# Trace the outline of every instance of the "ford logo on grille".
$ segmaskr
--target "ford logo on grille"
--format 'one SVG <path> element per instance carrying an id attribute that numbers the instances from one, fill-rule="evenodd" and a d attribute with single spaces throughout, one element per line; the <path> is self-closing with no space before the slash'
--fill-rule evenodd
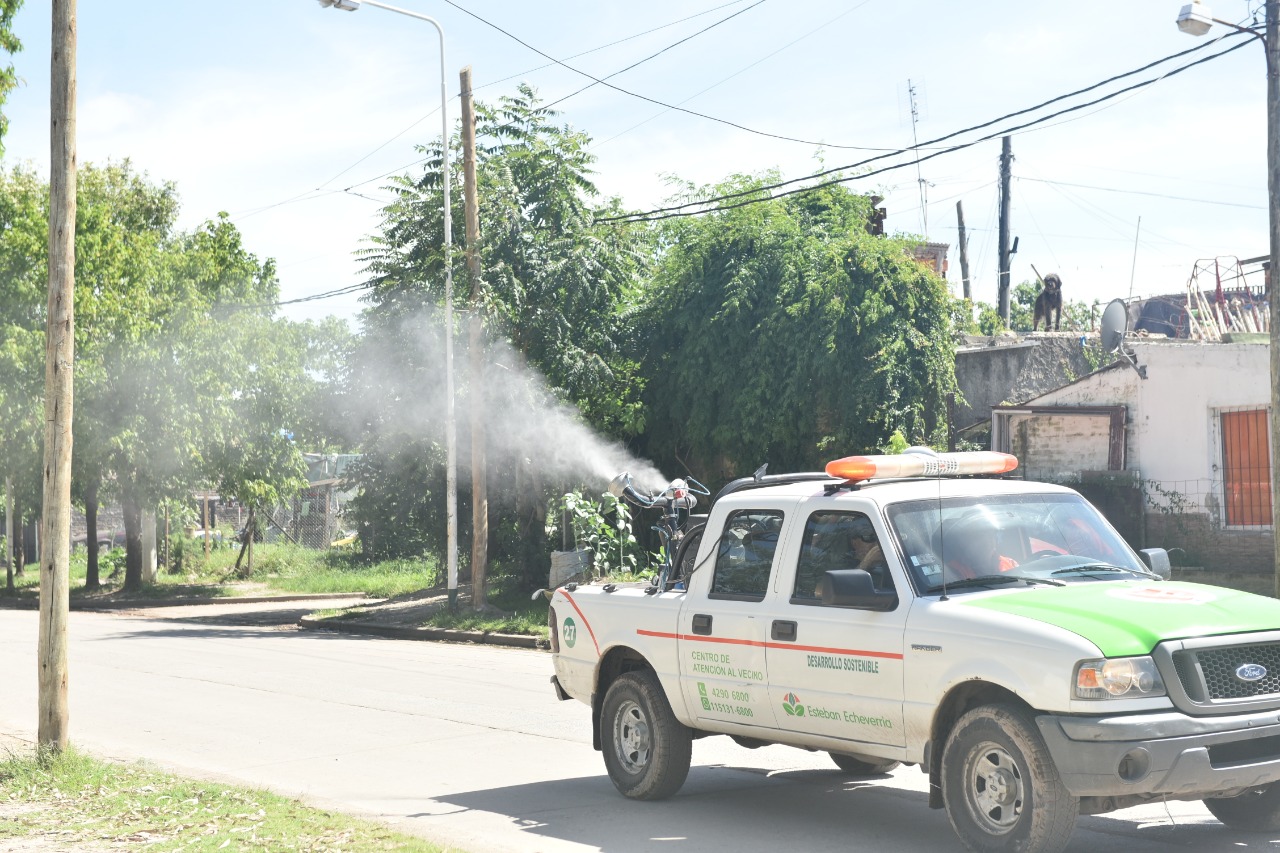
<path id="1" fill-rule="evenodd" d="M 1247 682 L 1255 682 L 1259 681 L 1267 676 L 1267 670 L 1264 666 L 1254 663 L 1244 663 L 1237 667 L 1235 671 L 1235 675 L 1240 681 Z"/>

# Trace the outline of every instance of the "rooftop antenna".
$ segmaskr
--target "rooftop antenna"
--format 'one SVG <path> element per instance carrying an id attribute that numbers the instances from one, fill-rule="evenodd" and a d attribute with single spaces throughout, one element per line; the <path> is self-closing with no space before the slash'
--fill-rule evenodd
<path id="1" fill-rule="evenodd" d="M 1100 341 L 1102 348 L 1106 353 L 1119 355 L 1145 380 L 1147 376 L 1146 365 L 1137 365 L 1134 353 L 1124 348 L 1124 341 L 1128 328 L 1128 310 L 1123 300 L 1116 298 L 1111 301 L 1103 312 L 1100 324 Z"/>
<path id="2" fill-rule="evenodd" d="M 918 144 L 917 127 L 919 115 L 916 98 L 916 89 L 912 81 L 908 79 L 908 91 L 912 121 L 913 145 L 916 155 L 916 164 L 921 203 L 922 228 L 924 239 L 928 240 L 927 209 L 927 183 L 922 176 L 919 153 L 917 149 Z"/>

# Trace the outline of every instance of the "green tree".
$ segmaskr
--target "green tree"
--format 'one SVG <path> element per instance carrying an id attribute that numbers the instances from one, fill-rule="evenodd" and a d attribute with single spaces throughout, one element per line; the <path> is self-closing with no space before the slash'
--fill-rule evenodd
<path id="1" fill-rule="evenodd" d="M 659 465 L 688 469 L 722 481 L 769 462 L 781 470 L 812 470 L 833 456 L 873 450 L 897 430 L 918 444 L 936 437 L 946 393 L 955 389 L 948 298 L 944 283 L 910 257 L 908 241 L 868 235 L 869 200 L 838 185 L 811 193 L 670 221 L 661 234 L 666 250 L 644 307 L 646 451 Z M 776 175 L 738 176 L 703 193 L 748 192 Z"/>
<path id="2" fill-rule="evenodd" d="M 15 571 L 21 573 L 25 555 L 21 553 L 21 524 L 38 509 L 42 494 L 41 457 L 43 434 L 44 340 L 48 231 L 47 218 L 48 188 L 28 167 L 20 166 L 0 175 L 0 451 L 4 459 L 2 476 L 12 491 L 6 497 L 14 502 L 15 564 L 6 568 L 6 584 L 10 589 Z"/>
<path id="3" fill-rule="evenodd" d="M 594 226 L 596 191 L 590 179 L 589 137 L 554 121 L 554 113 L 539 109 L 534 91 L 522 86 L 516 96 L 502 99 L 495 108 L 477 104 L 478 185 L 483 282 L 479 300 L 467 308 L 484 312 L 491 360 L 503 360 L 503 341 L 514 347 L 517 363 L 504 366 L 520 374 L 529 366 L 546 378 L 557 395 L 618 436 L 634 434 L 642 423 L 632 377 L 637 364 L 617 346 L 621 331 L 618 306 L 632 289 L 647 259 L 631 228 Z M 424 148 L 428 158 L 421 177 L 402 176 L 392 184 L 398 199 L 384 210 L 382 227 L 365 256 L 373 287 L 365 342 L 355 359 L 351 386 L 365 390 L 358 410 L 365 412 L 362 517 L 379 522 L 381 534 L 364 540 L 391 554 L 421 546 L 423 534 L 406 528 L 397 536 L 387 518 L 413 520 L 441 533 L 426 538 L 439 543 L 443 531 L 442 488 L 430 488 L 420 462 L 442 457 L 439 316 L 435 312 L 443 294 L 441 151 L 438 144 Z M 539 448 L 513 439 L 488 445 L 491 463 L 511 473 L 516 506 L 505 505 L 499 492 L 494 510 L 514 516 L 524 578 L 532 584 L 546 566 L 542 544 L 546 498 L 565 489 L 547 482 L 536 462 Z M 544 405 L 538 386 L 501 381 L 470 389 L 460 378 L 459 389 L 465 395 L 484 394 L 484 409 L 516 422 L 532 407 Z M 454 219 L 455 243 L 462 244 L 461 216 Z M 367 485 L 402 486 L 375 494 Z M 406 478 L 395 477 L 392 465 L 405 465 Z M 382 357 L 388 342 L 393 342 L 395 359 Z M 420 427 L 415 435 L 401 427 L 406 420 Z M 384 513 L 372 508 L 379 501 L 386 503 Z M 409 506 L 409 498 L 433 504 Z"/>
<path id="4" fill-rule="evenodd" d="M 142 407 L 164 391 L 145 389 L 137 371 L 137 362 L 146 356 L 148 342 L 158 334 L 171 297 L 160 283 L 167 280 L 165 255 L 178 212 L 176 188 L 170 183 L 155 184 L 125 161 L 98 166 L 87 163 L 80 166 L 77 183 L 76 288 L 77 313 L 76 330 L 77 385 L 74 423 L 73 486 L 86 512 L 88 558 L 86 589 L 95 590 L 100 584 L 97 547 L 97 513 L 100 501 L 126 498 L 116 468 L 146 416 L 130 419 L 129 407 Z M 126 511 L 126 550 L 141 577 L 140 511 Z M 140 526 L 130 524 L 137 517 Z"/>

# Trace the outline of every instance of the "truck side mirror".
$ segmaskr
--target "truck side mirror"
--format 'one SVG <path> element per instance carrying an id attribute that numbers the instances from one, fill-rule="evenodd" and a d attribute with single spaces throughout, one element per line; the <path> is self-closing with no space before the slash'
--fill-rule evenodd
<path id="1" fill-rule="evenodd" d="M 1160 548 L 1153 548 L 1149 549 L 1143 549 L 1138 552 L 1142 560 L 1149 570 L 1166 580 L 1171 579 L 1171 565 L 1168 550 Z"/>
<path id="2" fill-rule="evenodd" d="M 827 570 L 819 583 L 817 592 L 819 597 L 825 605 L 850 607 L 878 611 L 892 611 L 898 606 L 898 597 L 895 591 L 878 591 L 869 573 L 862 569 Z"/>

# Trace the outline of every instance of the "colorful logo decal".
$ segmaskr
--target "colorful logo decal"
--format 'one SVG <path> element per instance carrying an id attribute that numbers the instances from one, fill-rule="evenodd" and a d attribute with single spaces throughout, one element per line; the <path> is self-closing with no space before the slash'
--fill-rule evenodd
<path id="1" fill-rule="evenodd" d="M 565 643 L 568 648 L 573 648 L 576 642 L 577 627 L 572 617 L 567 617 L 564 622 L 562 633 L 562 637 Z"/>
<path id="2" fill-rule="evenodd" d="M 784 698 L 783 709 L 788 716 L 804 717 L 805 713 L 805 708 L 794 693 L 788 693 Z"/>
<path id="3" fill-rule="evenodd" d="M 710 710 L 711 708 L 710 702 L 707 693 L 706 684 L 698 681 L 697 686 L 700 698 L 701 705 L 704 710 Z"/>
<path id="4" fill-rule="evenodd" d="M 1175 587 L 1153 586 L 1137 586 L 1120 588 L 1109 591 L 1109 595 L 1116 598 L 1134 601 L 1171 603 L 1176 604 L 1204 604 L 1215 600 L 1216 596 L 1209 592 Z"/>

